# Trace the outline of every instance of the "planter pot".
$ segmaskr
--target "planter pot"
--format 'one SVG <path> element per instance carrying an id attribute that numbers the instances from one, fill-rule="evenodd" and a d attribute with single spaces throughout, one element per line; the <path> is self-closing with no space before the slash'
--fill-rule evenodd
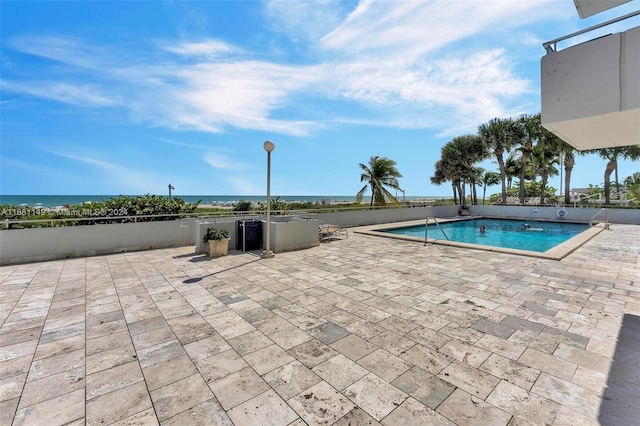
<path id="1" fill-rule="evenodd" d="M 207 256 L 214 258 L 223 256 L 227 255 L 230 238 L 220 240 L 209 240 L 205 245 L 205 251 Z"/>

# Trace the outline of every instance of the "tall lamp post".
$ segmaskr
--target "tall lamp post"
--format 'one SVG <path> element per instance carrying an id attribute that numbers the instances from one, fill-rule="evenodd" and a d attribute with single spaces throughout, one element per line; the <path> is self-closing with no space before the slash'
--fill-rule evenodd
<path id="1" fill-rule="evenodd" d="M 265 249 L 261 255 L 261 258 L 272 258 L 276 255 L 270 250 L 270 179 L 271 157 L 271 153 L 275 148 L 275 144 L 270 141 L 265 141 L 263 146 L 265 151 L 267 152 L 267 197 L 266 204 L 267 202 L 266 225 L 266 245 Z"/>
<path id="2" fill-rule="evenodd" d="M 172 190 L 176 188 L 170 183 L 168 186 L 169 192 L 169 200 L 171 200 L 172 196 Z"/>

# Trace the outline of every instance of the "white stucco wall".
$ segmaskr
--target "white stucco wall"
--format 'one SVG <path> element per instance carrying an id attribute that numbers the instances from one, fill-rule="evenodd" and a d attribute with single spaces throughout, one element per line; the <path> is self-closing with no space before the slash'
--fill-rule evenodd
<path id="1" fill-rule="evenodd" d="M 0 263 L 24 262 L 97 255 L 165 247 L 184 246 L 193 244 L 193 229 L 188 227 L 182 227 L 180 221 L 161 221 L 153 222 L 118 224 L 109 224 L 47 228 L 10 229 L 0 231 Z"/>
<path id="2" fill-rule="evenodd" d="M 331 224 L 347 227 L 359 226 L 423 219 L 430 217 L 444 217 L 458 215 L 459 206 L 428 206 L 426 207 L 414 207 L 390 209 L 381 210 L 377 209 L 372 210 L 368 209 L 321 213 L 314 214 L 313 218 L 318 220 L 322 223 Z"/>
<path id="3" fill-rule="evenodd" d="M 541 109 L 543 126 L 580 150 L 606 147 L 631 145 L 640 143 L 640 26 L 621 33 L 612 34 L 543 56 L 541 60 Z"/>
<path id="4" fill-rule="evenodd" d="M 519 218 L 531 220 L 558 220 L 558 212 L 559 208 L 553 207 L 517 206 L 470 206 L 470 212 L 472 215 L 481 216 L 515 218 Z M 636 209 L 609 209 L 573 207 L 563 207 L 564 211 L 566 211 L 565 220 L 587 223 L 597 214 L 596 220 L 604 220 L 607 216 L 610 223 L 636 224 L 640 225 L 640 210 Z"/>
<path id="5" fill-rule="evenodd" d="M 88 256 L 167 247 L 195 245 L 197 254 L 201 246 L 201 237 L 208 226 L 229 229 L 232 238 L 228 248 L 236 249 L 236 217 L 212 219 L 210 223 L 197 223 L 193 220 L 152 222 L 68 227 L 0 230 L 0 264 L 48 260 L 72 257 Z M 425 219 L 429 217 L 449 217 L 458 215 L 459 206 L 436 206 L 375 210 L 365 209 L 306 215 L 304 217 L 272 216 L 271 233 L 271 249 L 276 252 L 312 247 L 318 244 L 318 224 L 323 223 L 347 227 Z M 500 206 L 469 206 L 470 215 L 549 220 L 556 220 L 558 208 L 552 207 Z M 601 208 L 566 207 L 566 220 L 586 223 L 599 212 L 598 220 L 605 220 L 604 212 Z M 640 209 L 606 209 L 610 223 L 640 224 Z M 263 239 L 267 236 L 263 221 Z"/>

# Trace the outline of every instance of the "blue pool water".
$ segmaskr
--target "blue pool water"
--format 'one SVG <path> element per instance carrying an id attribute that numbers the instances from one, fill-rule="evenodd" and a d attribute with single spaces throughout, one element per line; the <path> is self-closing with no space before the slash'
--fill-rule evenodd
<path id="1" fill-rule="evenodd" d="M 545 222 L 498 219 L 473 219 L 443 223 L 439 225 L 451 241 L 540 252 L 544 252 L 588 229 L 588 224 L 581 224 L 558 222 Z M 425 225 L 383 230 L 389 233 L 425 238 Z M 446 240 L 445 236 L 436 224 L 430 224 L 428 230 L 428 239 Z M 485 225 L 485 232 L 481 233 L 479 229 L 481 225 Z M 525 228 L 525 224 L 531 225 L 529 229 Z"/>

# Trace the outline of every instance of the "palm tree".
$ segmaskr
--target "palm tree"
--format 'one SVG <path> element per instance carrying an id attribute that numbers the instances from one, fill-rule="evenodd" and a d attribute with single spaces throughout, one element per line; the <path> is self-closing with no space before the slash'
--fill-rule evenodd
<path id="1" fill-rule="evenodd" d="M 505 163 L 505 171 L 507 182 L 507 188 L 511 188 L 514 177 L 518 175 L 520 170 L 521 166 L 520 158 L 518 157 L 517 152 L 514 151 L 509 153 L 509 154 L 505 160 L 504 165 Z"/>
<path id="2" fill-rule="evenodd" d="M 564 166 L 565 173 L 564 182 L 565 187 L 564 198 L 564 204 L 571 204 L 571 192 L 570 194 L 571 177 L 572 171 L 575 165 L 575 155 L 583 155 L 583 152 L 576 150 L 574 147 L 562 140 L 559 140 L 559 148 L 563 163 L 560 167 Z"/>
<path id="3" fill-rule="evenodd" d="M 628 188 L 635 185 L 640 184 L 640 172 L 634 172 L 633 174 L 627 177 L 623 180 L 623 185 Z"/>
<path id="4" fill-rule="evenodd" d="M 481 167 L 473 167 L 471 174 L 472 178 L 471 179 L 470 185 L 472 193 L 472 205 L 478 205 L 477 190 L 476 186 L 481 183 L 482 178 L 485 172 L 485 170 Z"/>
<path id="5" fill-rule="evenodd" d="M 602 158 L 608 161 L 605 168 L 604 179 L 604 184 L 605 204 L 610 204 L 610 180 L 611 174 L 615 171 L 616 186 L 619 192 L 619 187 L 617 171 L 618 165 L 617 161 L 620 156 L 625 159 L 629 159 L 634 161 L 640 159 L 640 145 L 633 145 L 629 146 L 599 149 L 589 152 L 595 152 Z"/>
<path id="6" fill-rule="evenodd" d="M 533 149 L 541 134 L 541 118 L 540 113 L 532 116 L 523 115 L 519 118 L 518 123 L 521 129 L 522 137 L 519 142 L 521 146 L 517 149 L 521 152 L 519 175 L 520 179 L 519 186 L 519 202 L 524 205 L 525 187 L 525 174 L 529 157 L 531 156 Z"/>
<path id="7" fill-rule="evenodd" d="M 442 159 L 452 167 L 456 169 L 456 173 L 462 183 L 461 188 L 461 199 L 463 206 L 466 201 L 465 194 L 464 183 L 469 183 L 470 187 L 470 194 L 472 198 L 472 203 L 476 203 L 477 199 L 473 189 L 478 178 L 475 168 L 475 164 L 485 158 L 487 154 L 485 146 L 477 135 L 463 135 L 455 138 L 443 146 L 441 151 Z"/>
<path id="8" fill-rule="evenodd" d="M 453 201 L 456 206 L 458 203 L 458 195 L 462 196 L 462 190 L 460 187 L 460 180 L 457 174 L 457 169 L 444 161 L 442 158 L 434 164 L 434 175 L 430 177 L 430 182 L 435 185 L 440 185 L 448 181 L 452 181 Z"/>
<path id="9" fill-rule="evenodd" d="M 482 200 L 484 205 L 485 203 L 486 187 L 496 185 L 500 182 L 500 177 L 499 173 L 491 171 L 487 171 L 482 174 L 480 181 L 483 187 L 483 196 Z"/>
<path id="10" fill-rule="evenodd" d="M 502 188 L 502 204 L 506 205 L 507 201 L 506 174 L 503 156 L 505 151 L 509 151 L 516 141 L 520 139 L 520 130 L 512 118 L 504 119 L 494 118 L 487 123 L 480 126 L 478 132 L 481 139 L 487 148 L 492 151 L 496 158 L 498 163 Z"/>
<path id="11" fill-rule="evenodd" d="M 537 175 L 541 176 L 540 199 L 540 204 L 545 204 L 545 193 L 549 176 L 554 176 L 558 174 L 558 171 L 555 167 L 558 161 L 560 139 L 552 133 L 543 128 L 540 136 L 532 152 L 532 158 Z"/>
<path id="12" fill-rule="evenodd" d="M 395 204 L 399 204 L 396 198 L 384 187 L 389 187 L 397 190 L 401 190 L 398 180 L 402 176 L 396 167 L 396 162 L 386 157 L 372 156 L 369 161 L 368 166 L 360 162 L 359 166 L 363 171 L 360 178 L 361 182 L 366 182 L 363 188 L 357 193 L 356 200 L 361 201 L 368 187 L 371 189 L 371 199 L 370 206 L 377 205 L 386 205 L 386 199 L 390 200 Z"/>
<path id="13" fill-rule="evenodd" d="M 445 180 L 451 180 L 460 197 L 461 204 L 465 204 L 466 200 L 465 193 L 465 184 L 469 184 L 472 203 L 477 203 L 477 196 L 475 193 L 475 185 L 478 179 L 478 175 L 475 164 L 485 158 L 487 154 L 485 146 L 477 135 L 463 135 L 455 138 L 444 145 L 441 149 L 441 158 L 440 163 L 436 163 L 436 167 L 440 168 L 441 176 L 435 176 L 432 179 L 432 184 L 441 181 L 440 177 Z M 457 199 L 454 193 L 454 201 Z"/>

